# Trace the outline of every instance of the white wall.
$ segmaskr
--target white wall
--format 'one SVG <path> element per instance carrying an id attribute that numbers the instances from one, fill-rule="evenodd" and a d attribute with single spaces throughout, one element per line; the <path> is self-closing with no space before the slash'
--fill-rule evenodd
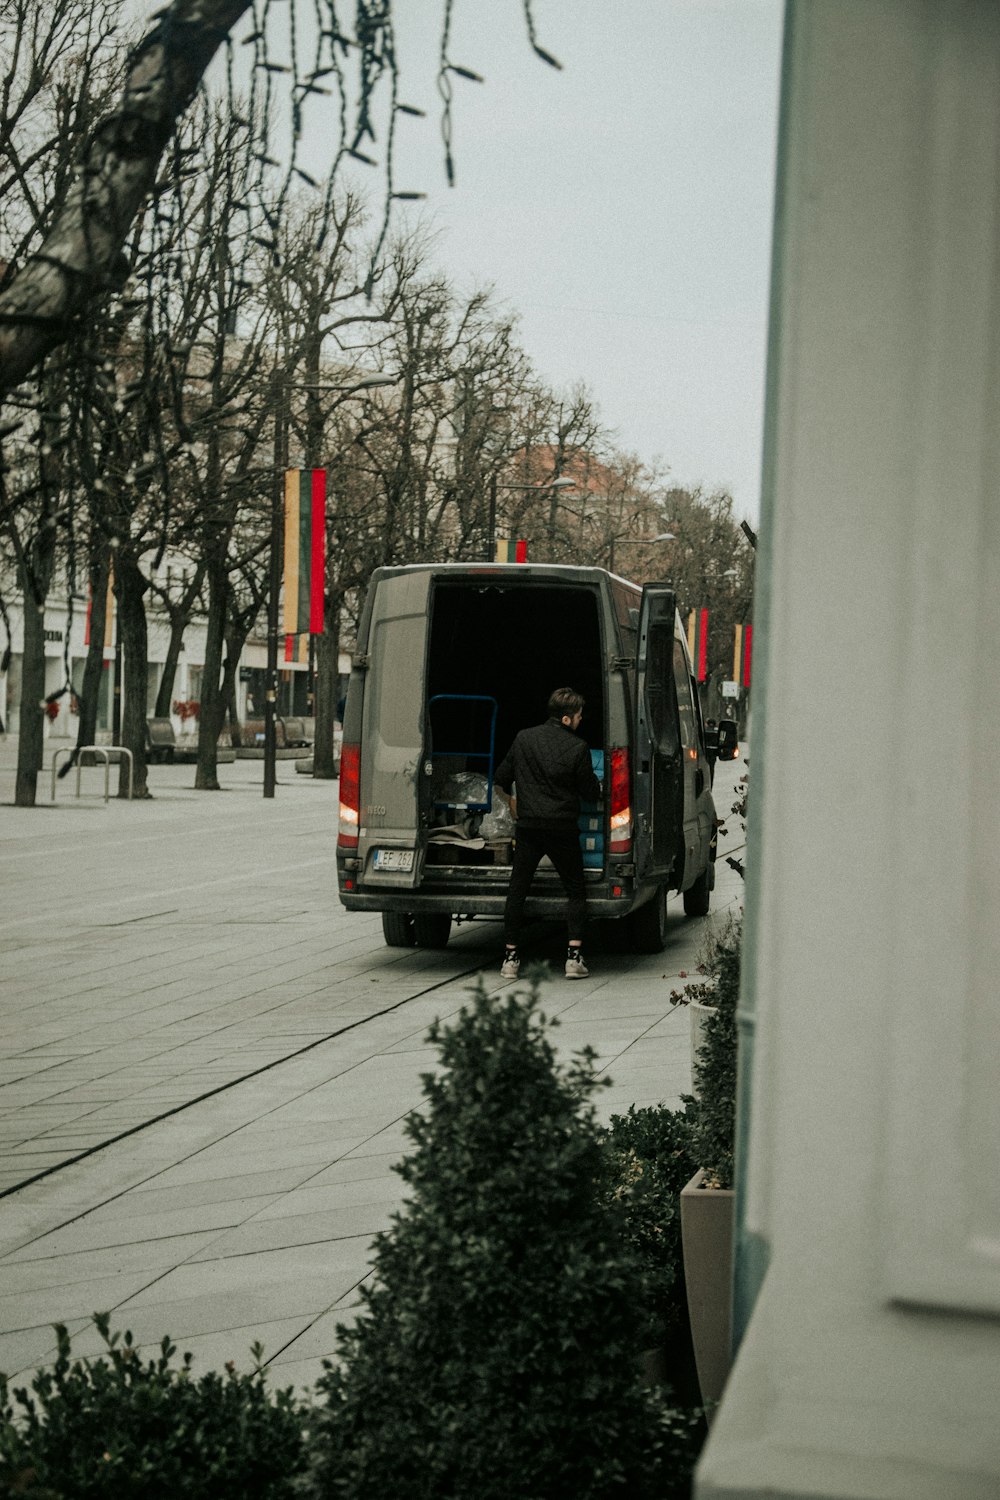
<path id="1" fill-rule="evenodd" d="M 87 653 L 86 637 L 87 603 L 85 599 L 74 599 L 72 619 L 64 598 L 53 593 L 46 605 L 45 629 L 58 639 L 45 641 L 46 670 L 45 677 L 46 694 L 58 690 L 65 683 L 64 641 L 68 629 L 70 662 L 83 660 Z M 179 662 L 174 693 L 174 699 L 189 697 L 189 672 L 203 663 L 206 631 L 204 620 L 194 619 L 185 633 L 185 646 Z M 149 608 L 148 617 L 148 653 L 150 681 L 158 683 L 169 642 L 169 626 L 164 616 Z M 57 719 L 45 722 L 44 730 L 46 738 L 76 737 L 79 720 L 71 713 L 69 694 L 59 700 Z M 19 596 L 9 604 L 12 654 L 15 659 L 11 679 L 19 682 L 19 660 L 23 650 L 23 607 Z M 3 716 L 6 732 L 17 733 L 19 728 L 19 703 L 16 696 Z M 114 659 L 114 636 L 113 632 L 105 648 L 105 659 L 110 673 Z M 181 731 L 181 720 L 174 714 L 175 729 Z M 110 721 L 105 714 L 101 727 L 107 729 Z M 0 678 L 0 690 L 6 687 L 6 678 Z M 7 695 L 4 691 L 0 704 L 5 704 Z"/>
<path id="2" fill-rule="evenodd" d="M 697 1496 L 897 1497 L 901 1500 L 995 1500 L 1000 1493 L 1000 976 L 1000 693 L 993 687 L 1000 611 L 1000 507 L 997 496 L 1000 335 L 1000 7 L 989 0 L 791 0 L 785 76 L 760 583 L 747 976 L 757 1009 L 746 1226 L 770 1246 L 770 1267 L 700 1468 Z M 832 711 L 821 725 L 810 710 L 818 682 Z"/>

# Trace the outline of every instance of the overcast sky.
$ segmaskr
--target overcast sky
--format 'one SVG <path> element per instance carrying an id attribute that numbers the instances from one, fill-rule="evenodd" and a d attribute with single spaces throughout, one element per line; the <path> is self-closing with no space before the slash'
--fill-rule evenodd
<path id="1" fill-rule="evenodd" d="M 782 7 L 779 0 L 534 0 L 537 40 L 564 64 L 560 73 L 536 59 L 527 42 L 521 0 L 454 0 L 450 60 L 484 75 L 484 85 L 455 78 L 454 127 L 457 186 L 446 187 L 435 80 L 442 0 L 405 0 L 395 8 L 403 100 L 427 109 L 428 120 L 400 119 L 396 150 L 396 186 L 429 194 L 420 211 L 438 227 L 437 260 L 461 287 L 492 282 L 504 304 L 520 313 L 522 342 L 542 375 L 559 387 L 585 380 L 622 447 L 665 460 L 676 482 L 729 488 L 740 516 L 758 516 L 767 310 Z"/>

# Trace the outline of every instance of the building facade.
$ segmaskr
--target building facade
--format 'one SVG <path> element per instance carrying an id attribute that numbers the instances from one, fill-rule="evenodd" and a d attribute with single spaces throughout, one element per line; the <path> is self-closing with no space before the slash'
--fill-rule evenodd
<path id="1" fill-rule="evenodd" d="M 79 689 L 87 655 L 90 605 L 85 595 L 69 599 L 65 593 L 53 593 L 47 602 L 45 617 L 45 695 L 56 694 L 68 683 Z M 171 696 L 171 718 L 177 735 L 193 732 L 197 726 L 185 705 L 200 704 L 206 629 L 204 617 L 196 614 L 186 629 Z M 19 733 L 23 639 L 23 605 L 19 595 L 8 597 L 7 613 L 10 627 L 10 648 L 0 647 L 0 663 L 7 662 L 0 672 L 0 718 L 6 733 Z M 237 713 L 241 722 L 263 716 L 267 650 L 264 635 L 250 636 L 241 654 L 237 686 Z M 294 659 L 280 661 L 278 712 L 305 716 L 312 714 L 309 638 L 299 638 Z M 153 714 L 170 640 L 169 619 L 155 601 L 147 601 L 148 657 L 146 714 Z M 112 738 L 115 689 L 123 677 L 114 611 L 107 635 L 98 708 L 98 743 Z M 76 696 L 68 691 L 55 701 L 43 727 L 47 739 L 77 738 Z M 341 655 L 341 676 L 345 683 L 350 669 L 350 655 Z"/>

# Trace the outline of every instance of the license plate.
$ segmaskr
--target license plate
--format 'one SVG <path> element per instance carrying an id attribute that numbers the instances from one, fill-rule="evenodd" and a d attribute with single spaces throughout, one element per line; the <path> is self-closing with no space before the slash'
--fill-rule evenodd
<path id="1" fill-rule="evenodd" d="M 385 849 L 379 848 L 374 851 L 374 869 L 378 871 L 392 871 L 409 872 L 413 870 L 414 851 L 401 849 Z"/>

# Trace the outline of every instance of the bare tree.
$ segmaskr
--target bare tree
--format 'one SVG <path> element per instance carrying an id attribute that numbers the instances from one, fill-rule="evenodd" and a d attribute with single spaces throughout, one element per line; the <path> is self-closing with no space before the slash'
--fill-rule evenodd
<path id="1" fill-rule="evenodd" d="M 153 575 L 150 580 L 150 598 L 154 599 L 167 616 L 169 624 L 169 638 L 154 707 L 154 715 L 163 718 L 169 716 L 172 707 L 174 685 L 185 634 L 201 598 L 205 574 L 205 561 L 199 556 L 188 568 L 176 563 L 169 565 L 164 579 Z M 174 572 L 180 574 L 175 582 Z"/>
<path id="2" fill-rule="evenodd" d="M 753 601 L 753 551 L 734 515 L 733 498 L 724 490 L 706 492 L 700 488 L 671 487 L 663 492 L 663 512 L 676 539 L 667 544 L 665 569 L 675 587 L 682 616 L 686 619 L 692 609 L 708 610 L 707 671 L 702 696 L 711 711 L 718 714 L 721 706 L 721 683 L 731 677 L 733 666 L 734 626 L 751 620 Z"/>
<path id="3" fill-rule="evenodd" d="M 649 539 L 665 533 L 666 529 L 662 521 L 662 495 L 663 477 L 657 469 L 646 464 L 636 455 L 612 448 L 587 466 L 579 490 L 580 500 L 573 499 L 574 507 L 579 506 L 581 551 L 591 562 L 621 572 L 628 577 L 646 578 L 656 576 L 664 544 Z"/>
<path id="4" fill-rule="evenodd" d="M 432 556 L 443 559 L 482 557 L 486 536 L 490 479 L 500 471 L 522 439 L 512 417 L 532 377 L 527 359 L 516 340 L 513 319 L 498 315 L 488 291 L 482 290 L 463 297 L 426 264 L 427 246 L 417 238 L 396 245 L 391 274 L 400 291 L 389 334 L 379 354 L 400 376 L 392 399 L 380 404 L 374 419 L 355 432 L 346 464 L 355 471 L 351 490 L 369 488 L 368 513 L 379 520 L 357 552 L 356 576 L 380 563 L 412 561 Z"/>
<path id="5" fill-rule="evenodd" d="M 270 295 L 279 310 L 284 363 L 280 376 L 279 398 L 286 429 L 274 439 L 275 463 L 293 462 L 297 466 L 336 471 L 341 428 L 337 417 L 344 404 L 362 394 L 378 360 L 400 297 L 397 280 L 385 276 L 385 265 L 356 246 L 367 218 L 360 199 L 349 194 L 340 199 L 328 192 L 320 205 L 301 213 L 285 227 L 280 270 L 269 279 Z M 334 727 L 339 681 L 339 604 L 326 588 L 322 631 L 316 635 L 313 665 L 314 776 L 328 779 L 334 776 Z"/>
<path id="6" fill-rule="evenodd" d="M 578 491 L 589 482 L 588 475 L 606 449 L 607 436 L 594 402 L 582 384 L 565 393 L 555 393 L 537 378 L 527 382 L 519 393 L 510 414 L 510 450 L 498 487 L 497 526 L 509 536 L 525 538 L 533 558 L 548 561 L 580 560 Z M 554 480 L 573 480 L 576 488 L 551 487 Z"/>
<path id="7" fill-rule="evenodd" d="M 0 297 L 0 394 L 13 390 L 80 317 L 122 282 L 128 267 L 121 254 L 133 223 L 153 191 L 162 154 L 197 92 L 220 45 L 228 48 L 227 78 L 234 76 L 231 31 L 251 8 L 249 0 L 169 0 L 128 58 L 120 103 L 102 116 L 91 133 L 83 163 L 52 219 L 43 244 L 28 257 Z M 308 175 L 296 160 L 306 104 L 334 81 L 340 98 L 329 177 L 331 183 L 345 155 L 367 160 L 381 127 L 386 207 L 374 259 L 382 249 L 392 199 L 420 195 L 396 190 L 392 173 L 392 141 L 400 114 L 421 114 L 400 100 L 391 0 L 354 0 L 353 31 L 340 22 L 337 0 L 320 0 L 314 48 L 304 57 L 300 43 L 291 49 L 291 63 L 273 57 L 273 36 L 282 26 L 267 5 L 248 39 L 254 42 L 255 83 L 260 77 L 264 113 L 271 116 L 272 73 L 290 75 L 290 146 L 283 185 L 268 227 L 275 229 L 290 183 Z M 450 4 L 444 20 L 439 75 L 444 111 L 447 168 L 452 176 L 450 101 L 454 76 L 477 77 L 448 56 Z M 560 66 L 536 41 L 530 1 L 525 0 L 528 37 L 535 53 L 549 65 Z M 356 56 L 356 95 L 350 100 L 343 62 L 349 51 Z M 379 83 L 390 78 L 379 118 L 376 99 Z"/>
<path id="8" fill-rule="evenodd" d="M 445 390 L 452 398 L 443 415 L 453 437 L 441 447 L 442 463 L 436 482 L 439 498 L 428 516 L 425 539 L 431 551 L 438 556 L 476 559 L 492 555 L 493 487 L 523 440 L 516 418 L 522 402 L 534 379 L 529 360 L 516 339 L 516 324 L 511 317 L 498 317 L 488 300 L 475 309 L 473 317 L 466 319 L 450 361 L 453 374 Z"/>
<path id="9" fill-rule="evenodd" d="M 34 806 L 37 775 L 42 766 L 45 681 L 44 633 L 46 600 L 55 574 L 57 550 L 57 530 L 64 496 L 59 460 L 50 443 L 37 442 L 37 460 L 22 449 L 21 460 L 11 471 L 0 471 L 0 505 L 5 513 L 7 533 L 12 544 L 23 605 L 23 647 L 20 732 L 15 787 L 15 805 Z M 49 399 L 56 406 L 55 381 L 48 381 Z M 10 479 L 15 481 L 17 496 L 11 494 Z"/>
<path id="10" fill-rule="evenodd" d="M 166 9 L 129 58 L 121 104 L 103 115 L 91 132 L 82 164 L 53 208 L 41 245 L 27 250 L 22 263 L 0 295 L 0 394 L 14 390 L 49 351 L 63 342 L 89 303 L 123 285 L 129 269 L 123 250 L 134 220 L 153 192 L 160 158 L 179 121 L 195 97 L 205 71 L 226 34 L 247 8 L 246 0 L 180 0 Z M 16 118 L 8 132 L 12 147 L 16 137 Z"/>
<path id="11" fill-rule="evenodd" d="M 227 616 L 224 640 L 225 648 L 221 693 L 229 721 L 232 746 L 238 748 L 241 743 L 236 691 L 237 674 L 242 651 L 267 599 L 269 576 L 269 538 L 247 549 L 231 569 L 227 603 Z M 246 544 L 245 532 L 241 539 Z"/>
<path id="12" fill-rule="evenodd" d="M 114 58 L 108 47 L 118 24 L 119 6 L 112 0 L 92 6 L 79 0 L 4 0 L 0 7 L 0 54 L 5 62 L 0 88 L 0 301 L 42 240 L 71 189 L 78 147 L 114 84 Z M 78 431 L 70 409 L 78 352 L 71 346 L 5 405 L 0 430 L 0 525 L 10 540 L 24 609 L 22 693 L 15 800 L 21 807 L 35 804 L 37 774 L 42 765 L 45 680 L 44 638 L 46 601 L 59 568 L 59 541 L 70 529 L 75 482 L 72 442 Z"/>
<path id="13" fill-rule="evenodd" d="M 394 198 L 420 195 L 395 191 L 392 142 L 400 116 L 421 113 L 400 100 L 391 0 L 355 0 L 352 33 L 338 18 L 337 0 L 322 0 L 310 49 L 267 3 L 254 18 L 250 100 L 245 116 L 235 97 L 238 71 L 231 31 L 250 8 L 248 0 L 168 0 L 143 38 L 121 60 L 121 85 L 115 105 L 102 102 L 90 83 L 119 24 L 113 0 L 92 7 L 83 0 L 0 0 L 0 28 L 9 57 L 0 89 L 0 316 L 0 398 L 15 392 L 48 355 L 85 331 L 91 344 L 112 349 L 119 338 L 117 297 L 136 270 L 137 224 L 156 239 L 165 199 L 160 163 L 171 140 L 175 140 L 165 168 L 178 203 L 192 170 L 197 147 L 174 139 L 219 48 L 225 48 L 226 111 L 233 131 L 259 120 L 269 140 L 285 131 L 285 164 L 276 193 L 259 201 L 245 234 L 277 259 L 279 230 L 293 185 L 302 180 L 319 187 L 298 161 L 306 106 L 333 89 L 335 126 L 324 201 L 329 209 L 340 164 L 347 156 L 368 161 L 379 136 L 385 183 L 382 220 L 364 287 L 370 296 Z M 150 586 L 140 547 L 152 516 L 126 482 L 115 489 L 112 507 L 95 506 L 94 522 L 116 554 L 115 585 L 123 631 L 128 637 L 123 738 L 137 758 L 137 791 L 144 792 L 145 596 Z M 36 516 L 43 533 L 12 537 L 27 606 L 39 619 L 57 562 L 52 538 L 64 509 L 53 492 L 57 466 L 49 464 L 36 489 L 48 494 Z M 453 174 L 450 109 L 453 75 L 477 76 L 451 61 L 446 15 L 439 66 L 449 177 Z M 160 361 L 147 344 L 141 356 L 143 379 L 182 390 L 186 376 L 166 348 Z M 27 798 L 40 751 L 41 708 L 29 706 L 24 726 L 27 759 L 18 795 Z M 215 688 L 221 609 L 210 619 L 208 679 Z M 134 462 L 120 436 L 108 449 L 137 478 L 147 455 Z M 9 530 L 22 499 L 5 481 L 3 523 Z M 288 79 L 288 114 L 282 125 L 274 81 L 278 74 Z M 540 59 L 559 66 L 535 40 L 530 0 L 525 1 L 529 41 Z M 55 129 L 44 115 L 52 94 L 65 115 Z M 59 63 L 72 55 L 75 81 L 59 84 Z M 18 187 L 20 215 L 7 213 L 5 191 Z M 162 472 L 179 457 L 176 451 L 155 454 Z M 215 568 L 221 568 L 223 526 L 214 540 Z M 160 307 L 177 311 L 184 298 L 164 296 Z M 357 63 L 353 93 L 345 63 L 351 54 Z M 216 596 L 211 555 L 206 561 L 210 597 Z M 34 691 L 37 662 L 26 673 L 28 698 Z M 201 775 L 210 785 L 214 774 L 208 751 Z M 290 62 L 275 60 L 275 40 L 288 51 Z M 262 166 L 271 161 L 264 149 L 257 154 Z M 167 542 L 164 522 L 158 556 Z M 129 404 L 119 391 L 115 407 Z M 29 626 L 30 650 L 38 648 Z"/>
<path id="14" fill-rule="evenodd" d="M 126 680 L 119 733 L 135 768 L 134 795 L 147 796 L 145 756 L 148 667 L 147 596 L 152 588 L 169 602 L 174 660 L 179 649 L 182 617 L 189 614 L 215 553 L 201 546 L 200 530 L 212 532 L 221 471 L 234 439 L 260 359 L 250 338 L 233 355 L 227 338 L 252 246 L 245 232 L 246 200 L 257 184 L 257 137 L 250 125 L 202 105 L 178 137 L 177 152 L 186 167 L 158 181 L 151 205 L 139 221 L 130 248 L 131 270 L 126 294 L 111 299 L 105 320 L 87 326 L 77 341 L 89 352 L 92 378 L 85 394 L 87 433 L 76 457 L 81 468 L 88 466 L 89 520 L 111 552 Z M 177 599 L 159 576 L 165 557 L 169 577 L 173 547 L 195 555 L 194 586 Z M 128 781 L 123 761 L 119 794 L 127 795 Z"/>

